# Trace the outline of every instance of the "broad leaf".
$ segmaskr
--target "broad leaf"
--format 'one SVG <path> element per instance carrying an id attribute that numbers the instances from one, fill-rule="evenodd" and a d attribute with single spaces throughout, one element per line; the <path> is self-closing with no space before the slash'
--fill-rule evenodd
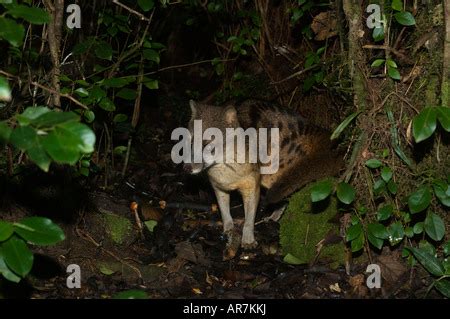
<path id="1" fill-rule="evenodd" d="M 410 26 L 415 25 L 415 21 L 414 17 L 411 13 L 406 11 L 401 11 L 403 12 L 398 12 L 394 14 L 396 21 L 402 25 L 406 26 Z"/>
<path id="2" fill-rule="evenodd" d="M 41 217 L 30 217 L 22 220 L 18 223 L 14 224 L 16 233 L 29 242 L 39 245 L 50 245 L 55 244 L 65 239 L 64 233 L 60 227 L 52 222 L 50 219 Z"/>
<path id="3" fill-rule="evenodd" d="M 333 183 L 329 180 L 325 180 L 315 184 L 311 189 L 311 198 L 312 202 L 318 202 L 323 200 L 327 198 L 331 193 L 333 188 Z"/>
<path id="4" fill-rule="evenodd" d="M 380 160 L 376 159 L 370 159 L 365 162 L 365 164 L 366 166 L 373 169 L 378 168 L 382 166 L 382 162 Z"/>
<path id="5" fill-rule="evenodd" d="M 388 204 L 379 208 L 377 214 L 377 220 L 380 221 L 384 221 L 388 219 L 392 216 L 393 210 L 393 206 L 389 204 Z"/>
<path id="6" fill-rule="evenodd" d="M 13 271 L 20 276 L 24 277 L 28 274 L 32 267 L 33 263 L 33 255 L 26 244 L 22 239 L 13 236 L 2 244 L 0 248 L 3 254 L 4 260 L 7 266 Z"/>
<path id="7" fill-rule="evenodd" d="M 436 241 L 438 241 L 442 240 L 445 234 L 445 226 L 444 222 L 438 215 L 434 213 L 429 213 L 424 221 L 424 225 L 425 231 L 429 237 Z"/>
<path id="8" fill-rule="evenodd" d="M 99 41 L 101 42 L 96 43 L 95 47 L 94 52 L 97 58 L 111 61 L 113 52 L 112 48 L 110 44 L 104 41 Z"/>
<path id="9" fill-rule="evenodd" d="M 388 167 L 383 167 L 381 171 L 381 176 L 383 180 L 387 183 L 390 181 L 393 175 L 392 170 Z"/>
<path id="10" fill-rule="evenodd" d="M 425 186 L 421 186 L 418 190 L 409 196 L 408 201 L 408 206 L 412 214 L 417 213 L 418 213 L 424 210 L 430 205 L 431 199 L 431 193 L 429 187 Z"/>
<path id="11" fill-rule="evenodd" d="M 13 130 L 8 126 L 6 122 L 0 122 L 0 143 L 3 142 L 8 142 L 10 138 L 10 136 Z"/>
<path id="12" fill-rule="evenodd" d="M 2 251 L 0 250 L 0 274 L 2 274 L 4 278 L 12 282 L 18 283 L 19 281 L 20 283 L 21 278 L 12 272 L 8 266 L 6 265 Z"/>
<path id="13" fill-rule="evenodd" d="M 9 42 L 12 46 L 17 47 L 19 47 L 23 42 L 25 31 L 24 27 L 20 24 L 17 23 L 13 20 L 5 18 L 0 16 L 0 39 L 4 39 Z"/>
<path id="14" fill-rule="evenodd" d="M 376 61 L 375 59 L 371 65 L 371 67 L 378 67 L 384 64 L 385 63 L 385 59 L 376 59 Z"/>
<path id="15" fill-rule="evenodd" d="M 352 225 L 347 229 L 346 234 L 346 239 L 347 241 L 351 241 L 355 239 L 363 233 L 363 229 L 361 224 L 359 223 Z"/>
<path id="16" fill-rule="evenodd" d="M 413 120 L 413 135 L 417 143 L 418 143 L 427 139 L 433 134 L 436 129 L 437 108 L 433 107 L 427 107 L 420 112 Z"/>
<path id="17" fill-rule="evenodd" d="M 435 282 L 435 286 L 438 291 L 448 298 L 450 298 L 450 279 L 446 278 L 444 278 L 439 280 L 438 280 Z"/>
<path id="18" fill-rule="evenodd" d="M 15 4 L 15 5 L 10 7 L 10 8 L 7 12 L 7 14 L 11 15 L 16 18 L 21 18 L 33 24 L 42 24 L 50 22 L 50 15 L 44 10 L 40 8 L 34 7 L 30 7 L 23 5 Z"/>
<path id="19" fill-rule="evenodd" d="M 342 203 L 346 204 L 350 204 L 354 201 L 355 197 L 355 191 L 353 187 L 347 183 L 343 182 L 339 184 L 338 184 L 336 193 L 338 198 Z"/>
<path id="20" fill-rule="evenodd" d="M 422 265 L 429 272 L 433 275 L 436 276 L 443 276 L 445 272 L 444 268 L 437 258 L 422 249 L 418 249 L 413 247 L 407 247 L 407 249 L 411 251 L 415 257 Z"/>
<path id="21" fill-rule="evenodd" d="M 4 221 L 0 220 L 0 242 L 4 241 L 10 237 L 13 234 L 14 230 L 13 226 L 11 223 Z"/>
<path id="22" fill-rule="evenodd" d="M 442 181 L 438 181 L 433 184 L 434 191 L 436 196 L 439 200 L 444 206 L 450 207 L 450 184 L 448 184 Z"/>
<path id="23" fill-rule="evenodd" d="M 368 232 L 377 238 L 384 239 L 388 239 L 389 237 L 389 233 L 384 225 L 383 225 L 379 223 L 372 223 L 367 226 Z"/>
<path id="24" fill-rule="evenodd" d="M 401 242 L 403 240 L 405 233 L 404 235 L 404 230 L 403 226 L 400 222 L 396 222 L 392 224 L 387 228 L 389 234 L 388 238 L 391 245 L 392 246 L 394 246 Z"/>
<path id="25" fill-rule="evenodd" d="M 153 8 L 154 6 L 154 0 L 139 0 L 137 1 L 139 6 L 143 11 L 147 12 Z"/>
<path id="26" fill-rule="evenodd" d="M 437 108 L 438 112 L 437 114 L 437 118 L 444 129 L 445 131 L 450 132 L 450 107 L 446 107 L 442 106 Z"/>

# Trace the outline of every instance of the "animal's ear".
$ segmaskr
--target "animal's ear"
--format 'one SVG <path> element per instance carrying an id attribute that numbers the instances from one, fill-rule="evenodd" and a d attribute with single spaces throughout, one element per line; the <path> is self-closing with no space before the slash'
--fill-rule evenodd
<path id="1" fill-rule="evenodd" d="M 224 112 L 225 116 L 225 120 L 227 124 L 233 124 L 237 122 L 237 112 L 235 108 L 235 107 L 230 105 L 226 107 Z"/>
<path id="2" fill-rule="evenodd" d="M 197 113 L 197 104 L 194 100 L 190 100 L 189 103 L 191 110 L 191 118 L 195 118 Z"/>

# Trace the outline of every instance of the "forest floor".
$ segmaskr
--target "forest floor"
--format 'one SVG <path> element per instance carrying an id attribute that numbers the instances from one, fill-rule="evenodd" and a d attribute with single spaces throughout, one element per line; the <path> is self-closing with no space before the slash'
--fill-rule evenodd
<path id="1" fill-rule="evenodd" d="M 4 181 L 5 190 L 0 207 L 1 216 L 8 220 L 18 220 L 25 216 L 34 214 L 50 216 L 65 230 L 66 240 L 55 246 L 35 249 L 35 262 L 30 276 L 18 285 L 4 282 L 0 287 L 1 294 L 9 298 L 110 298 L 119 292 L 131 289 L 143 290 L 152 298 L 383 298 L 417 298 L 425 295 L 429 281 L 423 274 L 409 268 L 395 251 L 387 251 L 376 257 L 386 270 L 381 289 L 368 289 L 366 285 L 366 263 L 352 263 L 349 275 L 343 266 L 333 269 L 325 262 L 319 259 L 314 264 L 293 266 L 285 263 L 279 244 L 278 223 L 273 221 L 258 223 L 255 229 L 259 247 L 252 252 L 239 252 L 236 258 L 226 261 L 222 259 L 225 241 L 221 233 L 220 213 L 207 211 L 215 199 L 205 177 L 189 177 L 170 161 L 170 143 L 160 143 L 170 140 L 170 124 L 164 129 L 155 126 L 148 128 L 136 145 L 124 180 L 118 173 L 106 183 L 103 176 L 94 177 L 89 185 L 80 185 L 79 181 L 57 175 L 46 175 L 35 170 L 28 170 L 25 177 Z M 66 267 L 72 264 L 81 266 L 81 289 L 68 289 Z M 129 205 L 137 201 L 139 215 L 143 222 L 150 221 L 149 225 L 157 224 L 152 232 L 145 226 L 141 233 Z M 242 224 L 243 212 L 239 197 L 232 199 L 232 212 L 237 225 Z M 205 204 L 205 209 L 184 209 L 175 206 L 188 206 L 192 204 Z M 161 209 L 159 200 L 166 201 L 166 209 Z M 440 297 L 432 291 L 427 297 Z M 257 216 L 257 222 L 262 221 L 265 216 Z"/>

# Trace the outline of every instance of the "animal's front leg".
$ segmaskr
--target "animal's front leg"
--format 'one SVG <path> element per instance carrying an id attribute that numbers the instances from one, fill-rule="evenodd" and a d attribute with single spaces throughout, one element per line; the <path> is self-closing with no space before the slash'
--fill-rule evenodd
<path id="1" fill-rule="evenodd" d="M 245 222 L 244 222 L 241 246 L 246 249 L 255 248 L 258 244 L 254 236 L 254 226 L 256 213 L 259 201 L 260 193 L 260 189 L 259 185 L 255 185 L 254 191 L 240 191 L 243 199 L 245 214 Z"/>
<path id="2" fill-rule="evenodd" d="M 224 234 L 227 236 L 227 242 L 226 249 L 224 253 L 224 260 L 228 260 L 233 258 L 236 254 L 239 247 L 240 238 L 239 234 L 235 234 L 233 220 L 230 213 L 230 195 L 227 193 L 213 186 L 217 199 L 222 218 Z"/>

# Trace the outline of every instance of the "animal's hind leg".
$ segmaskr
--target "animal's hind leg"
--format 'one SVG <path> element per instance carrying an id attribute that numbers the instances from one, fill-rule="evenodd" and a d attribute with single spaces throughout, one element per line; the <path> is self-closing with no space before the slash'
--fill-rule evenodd
<path id="1" fill-rule="evenodd" d="M 252 186 L 250 189 L 242 190 L 240 191 L 243 199 L 245 215 L 245 222 L 244 222 L 242 238 L 241 242 L 241 246 L 248 249 L 257 247 L 257 243 L 254 236 L 254 225 L 255 221 L 256 213 L 258 206 L 260 194 L 260 189 L 259 182 L 257 185 L 255 182 L 254 189 Z"/>

